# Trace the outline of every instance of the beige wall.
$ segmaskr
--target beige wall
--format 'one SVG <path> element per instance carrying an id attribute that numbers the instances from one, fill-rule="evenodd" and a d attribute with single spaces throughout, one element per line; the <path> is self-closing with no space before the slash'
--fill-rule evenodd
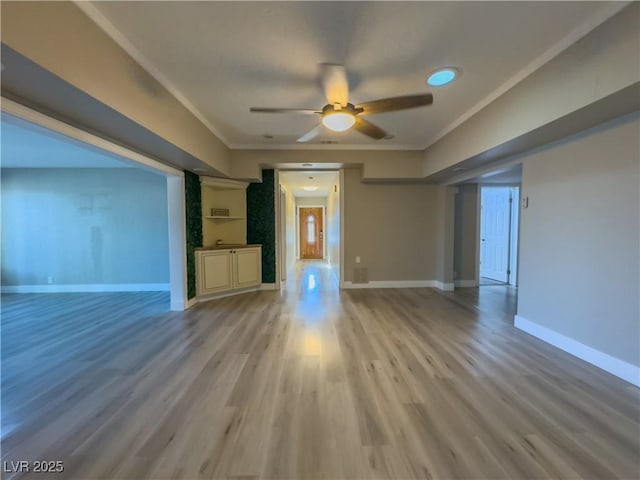
<path id="1" fill-rule="evenodd" d="M 230 173 L 230 151 L 210 130 L 157 81 L 143 69 L 121 48 L 72 2 L 1 2 L 2 42 L 37 64 L 84 92 L 226 175 Z"/>
<path id="2" fill-rule="evenodd" d="M 453 289 L 453 272 L 454 238 L 455 196 L 456 188 L 440 185 L 436 187 L 434 206 L 435 226 L 435 280 L 440 282 L 442 288 L 447 289 Z"/>
<path id="3" fill-rule="evenodd" d="M 478 214 L 478 184 L 459 185 L 455 200 L 454 243 L 454 280 L 477 281 L 477 244 Z"/>
<path id="4" fill-rule="evenodd" d="M 640 280 L 640 147 L 639 143 L 640 121 L 637 114 L 633 118 L 627 117 L 528 156 L 523 163 L 522 196 L 529 198 L 529 207 L 521 210 L 521 229 L 518 316 L 633 365 L 640 365 L 640 313 L 639 304 Z"/>
<path id="5" fill-rule="evenodd" d="M 423 151 L 366 150 L 362 151 L 352 150 L 233 150 L 231 153 L 232 177 L 255 181 L 260 180 L 262 167 L 277 168 L 283 165 L 309 163 L 335 169 L 346 167 L 362 166 L 362 178 L 366 180 L 374 180 L 388 179 L 392 180 L 405 179 L 415 179 L 422 176 L 423 160 Z"/>
<path id="6" fill-rule="evenodd" d="M 344 181 L 344 193 L 345 281 L 352 281 L 356 255 L 362 257 L 360 266 L 369 268 L 369 281 L 433 280 L 435 276 L 435 215 L 436 187 L 429 185 L 374 185 L 361 183 L 359 169 L 346 169 Z"/>

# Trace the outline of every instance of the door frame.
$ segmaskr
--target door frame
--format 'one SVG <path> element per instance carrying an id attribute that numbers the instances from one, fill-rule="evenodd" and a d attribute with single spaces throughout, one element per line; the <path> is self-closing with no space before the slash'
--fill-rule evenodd
<path id="1" fill-rule="evenodd" d="M 521 184 L 506 183 L 504 184 L 478 184 L 477 197 L 476 253 L 476 283 L 480 287 L 480 258 L 482 223 L 482 188 L 517 188 L 517 197 L 513 197 L 509 213 L 509 235 L 507 261 L 508 272 L 506 285 L 517 287 L 518 281 L 519 264 L 520 234 L 520 216 Z"/>
<path id="2" fill-rule="evenodd" d="M 296 216 L 295 220 L 296 238 L 296 259 L 299 260 L 301 259 L 300 250 L 300 224 L 299 226 L 300 210 L 302 208 L 322 208 L 322 220 L 323 230 L 322 249 L 323 247 L 322 256 L 322 261 L 326 260 L 327 255 L 326 248 L 327 235 L 326 230 L 327 230 L 326 219 L 326 205 L 313 204 L 311 205 L 296 205 Z"/>
<path id="3" fill-rule="evenodd" d="M 278 228 L 279 241 L 275 242 L 280 245 L 278 249 L 279 257 L 277 261 L 280 273 L 279 278 L 279 282 L 285 282 L 287 277 L 287 269 L 286 263 L 287 259 L 286 236 L 286 209 L 287 193 L 279 181 L 279 176 L 276 184 L 278 188 L 279 198 L 278 212 L 279 216 L 277 224 Z"/>

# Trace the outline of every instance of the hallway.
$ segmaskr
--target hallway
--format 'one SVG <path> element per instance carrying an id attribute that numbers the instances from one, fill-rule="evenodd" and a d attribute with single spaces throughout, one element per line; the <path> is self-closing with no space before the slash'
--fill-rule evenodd
<path id="1" fill-rule="evenodd" d="M 161 312 L 166 298 L 143 298 L 121 294 L 59 294 L 53 307 L 49 295 L 6 295 L 2 305 L 3 461 L 46 459 L 63 460 L 65 471 L 54 478 L 150 478 L 326 478 L 532 478 L 569 477 L 632 478 L 638 470 L 639 390 L 512 327 L 514 300 L 509 288 L 487 287 L 442 293 L 433 289 L 386 289 L 338 290 L 332 273 L 324 262 L 298 262 L 283 292 L 263 291 L 202 303 L 183 313 Z M 4 474 L 4 478 L 42 478 L 35 475 Z"/>

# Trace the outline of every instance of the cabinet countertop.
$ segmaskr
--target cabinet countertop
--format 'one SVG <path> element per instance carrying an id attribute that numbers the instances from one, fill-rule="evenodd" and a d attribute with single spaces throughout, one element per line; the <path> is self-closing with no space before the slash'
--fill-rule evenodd
<path id="1" fill-rule="evenodd" d="M 221 245 L 212 245 L 200 247 L 195 248 L 195 251 L 203 251 L 224 250 L 234 250 L 239 249 L 261 247 L 261 244 L 223 244 Z"/>

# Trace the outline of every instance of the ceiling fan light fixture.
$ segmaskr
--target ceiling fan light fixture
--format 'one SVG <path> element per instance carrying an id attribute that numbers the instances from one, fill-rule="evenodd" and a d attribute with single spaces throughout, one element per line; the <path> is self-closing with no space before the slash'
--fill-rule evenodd
<path id="1" fill-rule="evenodd" d="M 355 121 L 355 117 L 353 114 L 340 111 L 337 112 L 325 114 L 322 119 L 322 122 L 324 126 L 331 130 L 339 132 L 346 131 L 354 125 Z"/>
<path id="2" fill-rule="evenodd" d="M 446 85 L 454 81 L 459 75 L 459 69 L 452 67 L 448 67 L 444 68 L 441 68 L 434 71 L 430 74 L 427 80 L 428 85 L 437 87 Z"/>

